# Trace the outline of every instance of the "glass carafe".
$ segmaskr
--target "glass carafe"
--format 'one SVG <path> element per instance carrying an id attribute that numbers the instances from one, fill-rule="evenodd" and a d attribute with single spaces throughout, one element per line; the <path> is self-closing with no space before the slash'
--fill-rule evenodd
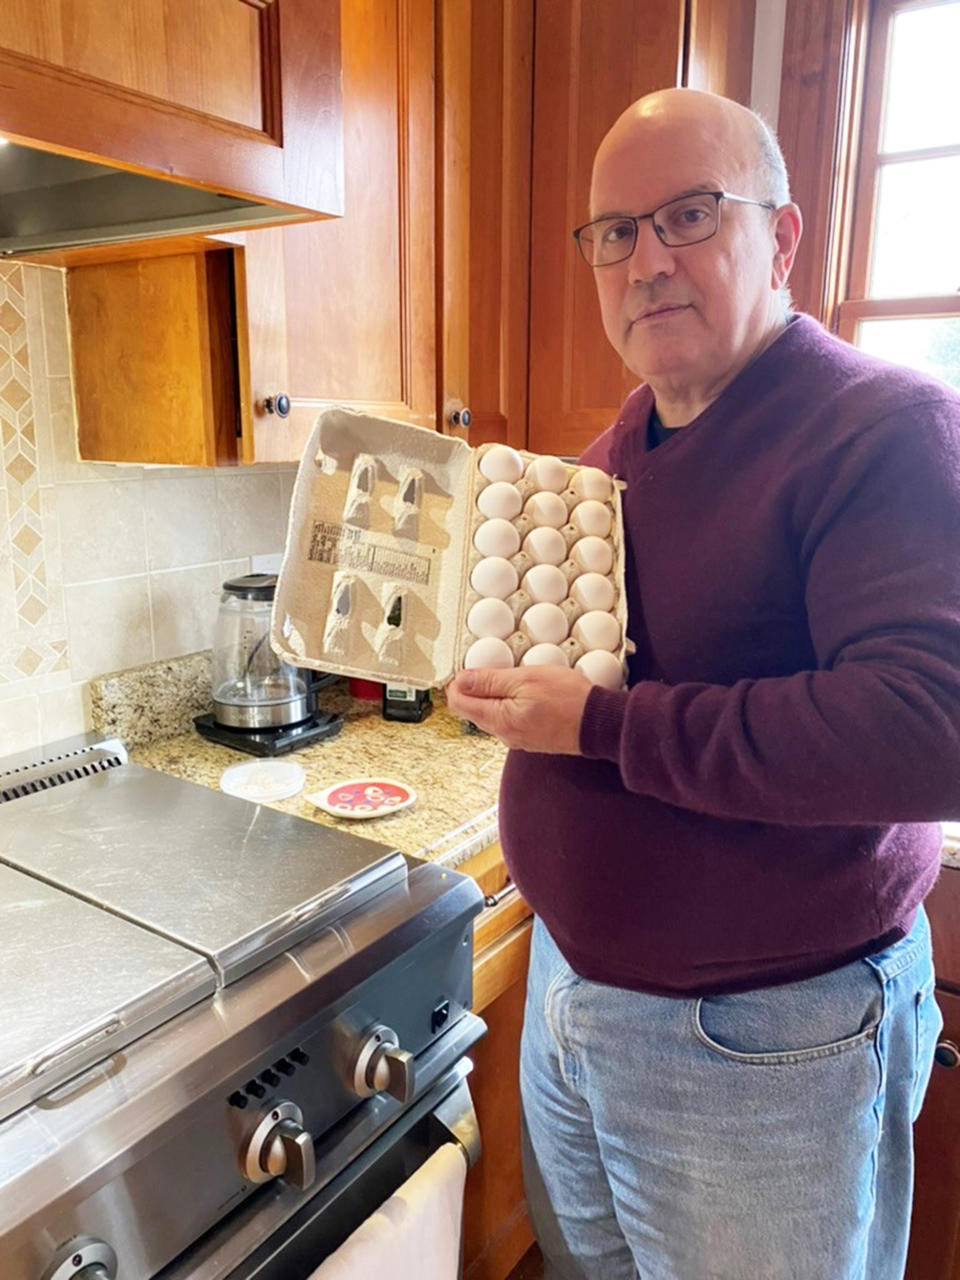
<path id="1" fill-rule="evenodd" d="M 243 729 L 256 729 L 291 725 L 306 719 L 313 710 L 308 680 L 302 671 L 281 661 L 271 649 L 269 637 L 272 605 L 277 577 L 272 574 L 252 574 L 225 581 L 223 585 L 216 624 L 213 649 L 213 714 L 218 723 Z"/>

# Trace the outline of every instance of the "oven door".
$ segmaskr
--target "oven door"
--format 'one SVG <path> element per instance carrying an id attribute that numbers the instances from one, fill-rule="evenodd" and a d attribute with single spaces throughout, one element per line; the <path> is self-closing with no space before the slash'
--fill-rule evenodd
<path id="1" fill-rule="evenodd" d="M 479 1158 L 481 1146 L 478 1124 L 466 1080 L 472 1064 L 461 1058 L 387 1129 L 291 1216 L 273 1227 L 262 1218 L 252 1217 L 245 1205 L 242 1224 L 225 1220 L 208 1240 L 163 1271 L 157 1280 L 304 1280 L 386 1200 L 444 1143 L 457 1142 L 463 1149 L 470 1166 Z M 236 1259 L 246 1244 L 251 1246 L 241 1262 Z"/>

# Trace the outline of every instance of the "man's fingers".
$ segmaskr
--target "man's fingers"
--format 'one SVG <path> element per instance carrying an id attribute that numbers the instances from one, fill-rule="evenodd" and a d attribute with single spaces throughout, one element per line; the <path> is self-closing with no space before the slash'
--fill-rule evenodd
<path id="1" fill-rule="evenodd" d="M 518 673 L 516 669 L 478 668 L 472 670 L 460 672 L 448 687 L 448 695 L 452 691 L 457 695 L 480 699 L 485 698 L 504 698 L 512 696 L 518 684 Z"/>

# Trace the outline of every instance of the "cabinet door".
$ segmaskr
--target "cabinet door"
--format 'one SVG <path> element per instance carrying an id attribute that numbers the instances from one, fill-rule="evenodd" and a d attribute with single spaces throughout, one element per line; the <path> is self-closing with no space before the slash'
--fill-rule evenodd
<path id="1" fill-rule="evenodd" d="M 44 0 L 44 4 L 8 1 L 0 6 L 0 132 L 17 140 L 221 191 L 302 209 L 339 214 L 342 206 L 338 0 L 122 0 Z"/>
<path id="2" fill-rule="evenodd" d="M 906 1280 L 956 1280 L 960 1275 L 960 1067 L 938 1063 L 934 1066 L 924 1105 L 915 1128 L 916 1175 L 912 1225 Z M 937 997 L 944 1019 L 941 1041 L 960 1046 L 960 996 L 938 988 Z"/>
<path id="3" fill-rule="evenodd" d="M 494 440 L 526 447 L 531 163 L 532 136 L 534 0 L 446 0 L 438 6 L 439 89 L 440 297 L 441 412 L 444 431 L 462 433 L 454 415 L 466 405 L 471 415 L 468 437 L 472 445 Z"/>
<path id="4" fill-rule="evenodd" d="M 345 215 L 339 220 L 248 233 L 238 256 L 238 305 L 241 341 L 241 393 L 246 407 L 244 461 L 297 459 L 319 409 L 333 401 L 422 426 L 436 426 L 436 335 L 434 33 L 433 0 L 351 0 L 342 13 L 345 179 Z M 281 393 L 291 402 L 288 417 L 273 411 Z"/>
<path id="5" fill-rule="evenodd" d="M 537 5 L 533 153 L 530 338 L 529 447 L 535 451 L 574 456 L 613 421 L 620 403 L 638 379 L 623 367 L 604 336 L 591 271 L 579 258 L 569 232 L 589 217 L 588 199 L 593 156 L 606 131 L 629 104 L 650 91 L 683 83 L 742 99 L 749 90 L 753 34 L 753 0 L 666 0 L 654 6 L 641 0 L 610 0 L 600 7 L 580 0 L 541 0 Z"/>

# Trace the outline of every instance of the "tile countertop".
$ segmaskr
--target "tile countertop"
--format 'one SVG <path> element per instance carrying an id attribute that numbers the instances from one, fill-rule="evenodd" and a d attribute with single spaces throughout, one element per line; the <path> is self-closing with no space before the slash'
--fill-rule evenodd
<path id="1" fill-rule="evenodd" d="M 277 758 L 302 765 L 307 782 L 299 794 L 269 806 L 327 825 L 348 830 L 453 868 L 498 839 L 497 806 L 499 781 L 506 750 L 495 738 L 465 731 L 459 719 L 449 712 L 441 693 L 434 692 L 434 711 L 424 722 L 412 724 L 382 720 L 379 703 L 351 698 L 342 684 L 320 692 L 320 709 L 344 713 L 344 725 L 337 736 Z M 216 790 L 224 768 L 258 758 L 209 741 L 192 731 L 131 748 L 130 757 L 136 763 Z M 336 818 L 312 805 L 305 797 L 339 781 L 375 775 L 402 782 L 416 791 L 417 801 L 404 811 L 362 821 Z"/>

